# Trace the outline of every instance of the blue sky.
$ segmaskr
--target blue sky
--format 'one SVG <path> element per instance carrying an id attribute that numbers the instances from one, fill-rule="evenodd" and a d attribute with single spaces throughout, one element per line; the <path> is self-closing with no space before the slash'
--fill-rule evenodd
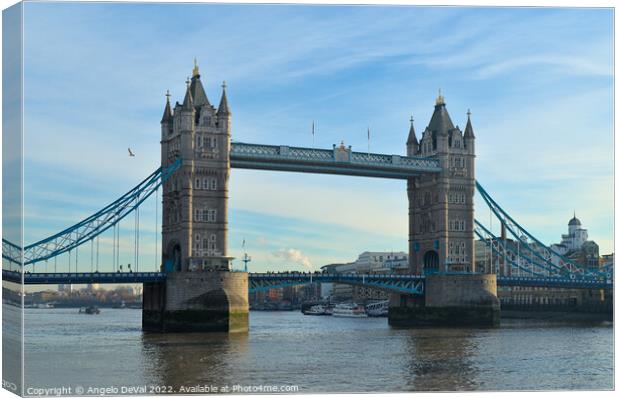
<path id="1" fill-rule="evenodd" d="M 33 242 L 74 223 L 116 198 L 159 166 L 159 121 L 167 88 L 179 102 L 195 56 L 211 103 L 219 103 L 222 79 L 228 83 L 228 98 L 233 114 L 233 140 L 248 142 L 311 147 L 310 123 L 316 122 L 315 146 L 328 148 L 342 140 L 356 150 L 367 151 L 366 128 L 370 126 L 372 152 L 404 154 L 410 114 L 419 134 L 430 120 L 437 91 L 441 88 L 454 123 L 464 128 L 467 109 L 471 109 L 477 148 L 477 178 L 512 216 L 547 244 L 559 241 L 574 210 L 604 254 L 613 251 L 613 15 L 611 9 L 291 6 L 239 5 L 26 3 L 24 23 L 26 243 Z M 241 242 L 245 237 L 254 270 L 320 267 L 326 263 L 351 261 L 364 250 L 407 250 L 407 202 L 404 182 L 365 178 L 233 170 L 230 182 L 230 255 L 242 257 Z M 154 199 L 142 211 L 142 269 L 156 267 Z M 133 260 L 132 218 L 123 225 L 125 252 L 122 264 Z M 488 210 L 478 197 L 475 217 L 488 221 Z M 80 250 L 81 269 L 90 269 L 90 248 Z M 133 148 L 137 157 L 128 158 L 126 148 Z M 57 263 L 66 268 L 66 256 Z"/>

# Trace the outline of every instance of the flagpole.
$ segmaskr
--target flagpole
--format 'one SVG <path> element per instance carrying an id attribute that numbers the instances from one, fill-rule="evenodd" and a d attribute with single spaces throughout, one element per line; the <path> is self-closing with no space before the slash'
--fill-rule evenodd
<path id="1" fill-rule="evenodd" d="M 314 149 L 315 144 L 314 140 L 315 136 L 315 128 L 314 119 L 312 122 L 312 146 Z"/>
<path id="2" fill-rule="evenodd" d="M 368 125 L 367 135 L 368 141 L 368 158 L 370 161 L 370 129 Z"/>

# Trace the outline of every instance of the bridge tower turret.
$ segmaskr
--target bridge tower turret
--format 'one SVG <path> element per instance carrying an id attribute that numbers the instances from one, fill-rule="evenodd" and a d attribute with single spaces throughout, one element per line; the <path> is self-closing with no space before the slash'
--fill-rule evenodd
<path id="1" fill-rule="evenodd" d="M 408 179 L 410 268 L 414 274 L 426 274 L 440 272 L 461 271 L 470 272 L 474 271 L 475 263 L 473 241 L 473 200 L 475 185 L 475 156 L 473 130 L 469 118 L 464 136 L 458 126 L 454 126 L 446 107 L 444 98 L 440 93 L 436 100 L 435 108 L 429 124 L 424 131 L 415 152 L 415 142 L 411 142 L 411 131 L 407 143 L 408 156 L 418 155 L 439 158 L 442 171 L 437 175 L 426 175 Z"/>
<path id="2" fill-rule="evenodd" d="M 201 82 L 198 67 L 195 65 L 191 81 L 188 78 L 185 96 L 182 104 L 175 107 L 172 130 L 162 123 L 162 128 L 168 135 L 162 138 L 162 167 L 166 166 L 180 156 L 183 160 L 183 165 L 165 185 L 163 199 L 164 217 L 162 223 L 163 236 L 162 245 L 164 267 L 167 272 L 206 270 L 229 270 L 231 258 L 227 254 L 227 211 L 230 139 L 231 133 L 230 113 L 225 92 L 218 111 L 210 104 Z"/>
<path id="3" fill-rule="evenodd" d="M 446 108 L 445 100 L 440 91 L 436 100 L 434 112 L 418 144 L 412 126 L 407 143 L 407 156 L 433 157 L 439 160 L 441 171 L 437 174 L 428 173 L 408 179 L 407 187 L 409 202 L 409 250 L 410 272 L 425 276 L 424 297 L 419 297 L 397 294 L 391 296 L 388 316 L 389 324 L 403 326 L 480 325 L 493 326 L 499 324 L 499 307 L 495 275 L 475 274 L 474 225 L 475 155 L 474 136 L 469 113 L 465 132 L 454 126 Z"/>
<path id="4" fill-rule="evenodd" d="M 165 284 L 145 285 L 143 316 L 143 327 L 148 330 L 171 331 L 226 331 L 247 330 L 248 321 L 248 284 L 247 273 L 230 272 L 232 257 L 228 256 L 228 227 L 227 218 L 228 186 L 230 167 L 231 114 L 224 85 L 221 101 L 217 110 L 210 104 L 200 78 L 199 69 L 195 61 L 191 79 L 186 80 L 187 86 L 182 104 L 176 103 L 173 113 L 167 99 L 162 119 L 161 156 L 163 169 L 181 157 L 182 166 L 164 183 L 162 199 L 162 268 L 167 275 Z"/>

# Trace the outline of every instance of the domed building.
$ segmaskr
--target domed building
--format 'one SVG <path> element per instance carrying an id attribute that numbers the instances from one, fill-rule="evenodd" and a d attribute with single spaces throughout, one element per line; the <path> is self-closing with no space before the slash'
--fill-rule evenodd
<path id="1" fill-rule="evenodd" d="M 587 230 L 583 228 L 580 220 L 574 215 L 572 219 L 569 220 L 568 225 L 568 234 L 562 234 L 562 239 L 561 243 L 552 245 L 553 249 L 563 254 L 567 253 L 572 251 L 581 249 L 582 245 L 587 241 L 588 237 Z"/>
<path id="2" fill-rule="evenodd" d="M 599 264 L 599 246 L 593 241 L 588 241 L 588 236 L 587 229 L 583 228 L 580 220 L 574 214 L 573 218 L 568 221 L 568 234 L 562 234 L 562 239 L 561 243 L 551 245 L 551 248 L 555 251 L 570 258 L 578 263 L 586 266 L 590 268 L 598 268 Z"/>

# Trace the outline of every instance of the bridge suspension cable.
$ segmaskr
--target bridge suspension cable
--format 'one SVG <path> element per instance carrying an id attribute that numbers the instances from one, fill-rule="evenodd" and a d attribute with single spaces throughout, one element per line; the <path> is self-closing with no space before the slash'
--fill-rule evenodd
<path id="1" fill-rule="evenodd" d="M 501 246 L 501 239 L 493 234 L 490 230 L 486 229 L 483 225 L 476 220 L 474 232 L 486 245 L 492 252 L 497 254 L 498 262 L 500 257 L 500 256 L 505 258 L 511 265 L 520 270 L 529 274 L 539 277 L 545 277 L 549 276 L 549 268 L 546 266 L 535 262 L 530 258 L 526 256 L 521 257 L 524 259 L 529 260 L 526 264 L 530 264 L 531 268 L 524 267 L 519 260 L 515 263 L 513 258 L 516 252 L 510 248 L 505 246 Z M 547 274 L 536 272 L 534 265 L 547 271 Z M 505 254 L 510 254 L 513 256 L 508 256 Z M 516 258 L 520 258 L 518 254 Z"/>
<path id="2" fill-rule="evenodd" d="M 158 270 L 158 266 L 157 262 L 158 258 L 158 208 L 159 204 L 158 193 L 158 188 L 156 188 L 155 193 L 155 254 L 154 258 L 155 264 L 154 263 L 156 272 Z"/>
<path id="3" fill-rule="evenodd" d="M 3 257 L 9 261 L 18 264 L 22 263 L 21 259 L 23 254 L 23 264 L 28 265 L 48 259 L 70 251 L 100 235 L 107 230 L 117 225 L 125 217 L 137 208 L 164 182 L 179 168 L 183 160 L 179 158 L 165 169 L 159 168 L 133 188 L 116 200 L 95 213 L 76 224 L 64 230 L 49 237 L 27 246 L 23 250 L 18 246 L 3 239 Z M 118 262 L 119 254 L 115 249 L 116 261 Z"/>
<path id="4" fill-rule="evenodd" d="M 99 234 L 96 238 L 96 272 L 99 272 L 99 237 L 100 239 Z"/>
<path id="5" fill-rule="evenodd" d="M 602 278 L 608 277 L 605 273 L 594 270 L 589 270 L 584 267 L 565 257 L 556 251 L 545 245 L 528 231 L 515 221 L 505 210 L 500 207 L 480 184 L 476 181 L 476 188 L 491 211 L 500 221 L 502 227 L 505 227 L 511 234 L 522 248 L 531 252 L 534 256 L 543 261 L 546 266 L 547 270 L 553 269 L 564 276 L 568 275 L 581 278 L 587 277 Z M 527 241 L 528 237 L 533 242 L 531 246 Z"/>
<path id="6" fill-rule="evenodd" d="M 139 209 L 137 206 L 134 215 L 134 263 L 135 271 L 138 272 L 139 270 L 139 234 L 140 216 Z"/>

